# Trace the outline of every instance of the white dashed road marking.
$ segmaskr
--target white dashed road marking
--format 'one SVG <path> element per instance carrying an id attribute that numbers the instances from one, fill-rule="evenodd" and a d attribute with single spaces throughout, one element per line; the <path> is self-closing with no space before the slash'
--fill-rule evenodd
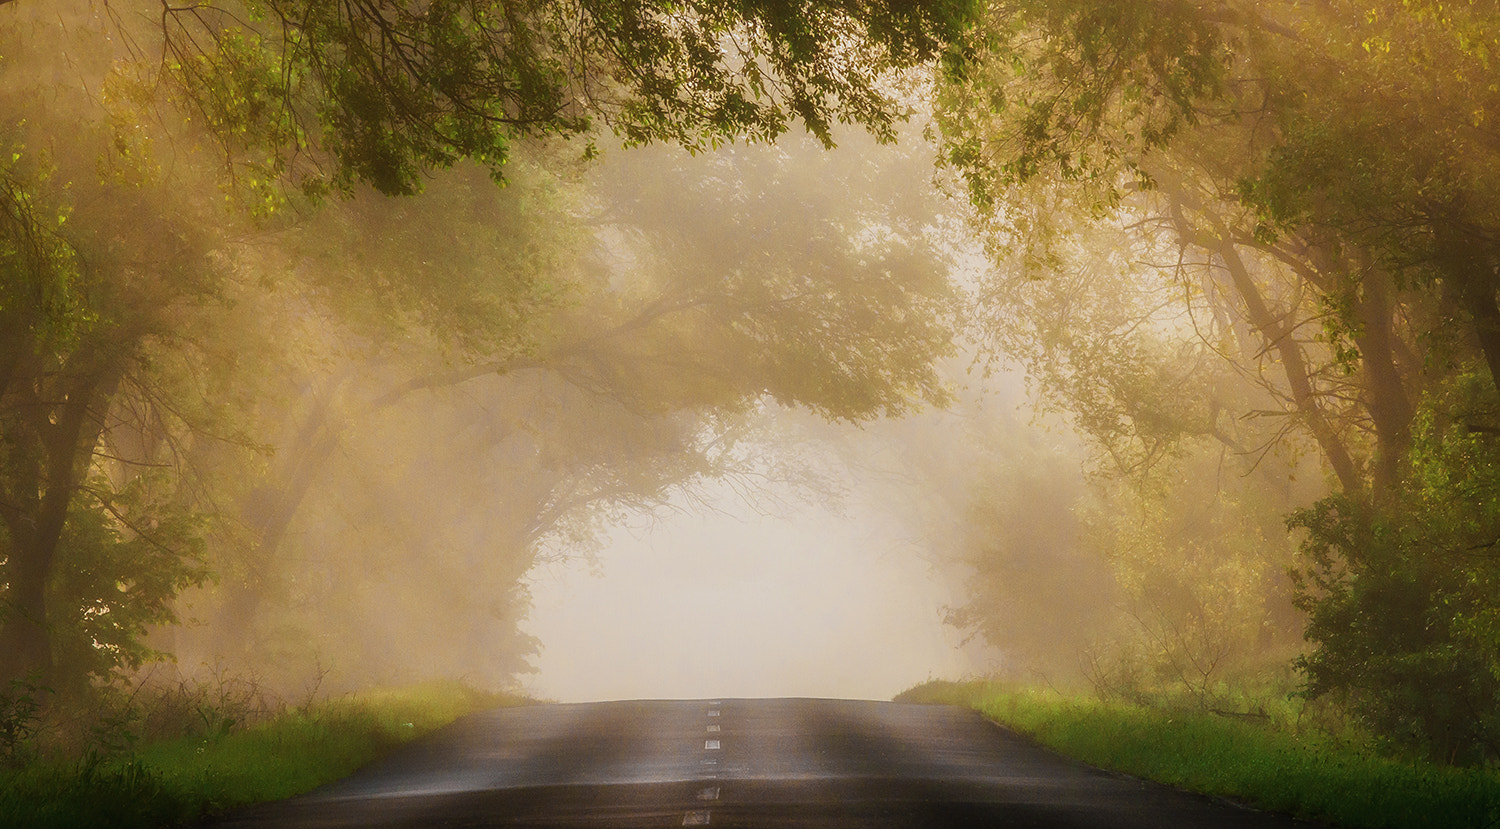
<path id="1" fill-rule="evenodd" d="M 696 810 L 685 813 L 682 826 L 697 826 L 710 825 L 710 810 Z M 720 786 L 710 786 L 698 790 L 697 799 L 701 801 L 718 801 L 720 794 Z M 717 718 L 721 716 L 719 706 L 723 703 L 719 700 L 709 701 L 708 717 Z M 704 751 L 721 750 L 721 739 L 704 739 Z M 706 725 L 706 733 L 718 733 L 722 731 L 721 726 L 717 724 Z M 705 759 L 699 760 L 702 766 L 717 766 L 717 759 Z M 705 772 L 710 779 L 717 779 L 717 773 Z"/>

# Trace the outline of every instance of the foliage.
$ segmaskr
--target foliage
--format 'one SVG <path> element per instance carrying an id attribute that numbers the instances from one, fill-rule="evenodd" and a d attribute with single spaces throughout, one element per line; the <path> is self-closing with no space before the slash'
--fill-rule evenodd
<path id="1" fill-rule="evenodd" d="M 0 314 L 6 339 L 23 338 L 51 348 L 65 347 L 92 318 L 84 297 L 83 278 L 75 251 L 59 233 L 68 218 L 68 211 L 40 203 L 30 179 L 47 179 L 51 173 L 43 156 L 12 145 L 0 159 Z"/>
<path id="2" fill-rule="evenodd" d="M 1296 711 L 1269 699 L 1270 716 L 1227 716 L 1113 702 L 982 682 L 953 683 L 937 681 L 914 687 L 895 698 L 899 701 L 960 705 L 974 708 L 995 721 L 1019 731 L 1060 752 L 1098 766 L 1312 820 L 1350 828 L 1485 826 L 1500 816 L 1500 784 L 1489 770 L 1447 768 L 1419 761 L 1405 762 L 1378 757 L 1340 735 L 1306 728 Z"/>
<path id="3" fill-rule="evenodd" d="M 985 215 L 1010 198 L 1006 193 L 1041 176 L 1094 184 L 1091 200 L 1074 206 L 1094 211 L 1116 205 L 1121 197 L 1120 167 L 1136 170 L 1136 184 L 1150 183 L 1138 166 L 1141 155 L 1161 147 L 1197 121 L 1199 100 L 1218 94 L 1226 82 L 1230 54 L 1220 32 L 1189 3 L 1013 0 L 989 4 L 979 25 L 945 66 L 947 81 L 939 97 L 939 123 L 947 141 L 946 161 L 963 173 L 973 201 Z M 960 102 L 970 96 L 982 103 L 977 108 Z"/>
<path id="4" fill-rule="evenodd" d="M 369 342 L 368 350 L 382 357 L 420 357 L 437 349 L 462 362 L 533 356 L 538 345 L 553 333 L 548 328 L 559 309 L 577 300 L 579 260 L 588 248 L 587 232 L 578 220 L 577 189 L 566 168 L 559 172 L 542 165 L 548 160 L 516 152 L 508 164 L 507 186 L 498 188 L 474 165 L 462 165 L 426 180 L 422 195 L 394 200 L 364 188 L 344 201 L 328 205 L 290 227 L 275 242 L 258 250 L 259 267 L 297 269 L 316 303 L 345 329 L 344 338 Z M 387 336 L 395 329 L 410 333 L 405 339 Z"/>
<path id="5" fill-rule="evenodd" d="M 1288 658 L 1301 622 L 1290 603 L 1290 586 L 1283 574 L 1293 552 L 1279 519 L 1288 503 L 1267 477 L 1247 473 L 1220 451 L 1200 445 L 1184 446 L 1182 458 L 1163 465 L 1142 482 L 1096 482 L 1097 495 L 1083 515 L 1085 548 L 1106 560 L 1117 584 L 1120 619 L 1113 629 L 1098 637 L 1086 653 L 1086 677 L 1101 697 L 1134 700 L 1167 694 L 1180 695 L 1202 710 L 1226 707 L 1238 682 Z"/>
<path id="6" fill-rule="evenodd" d="M 1500 453 L 1491 430 L 1498 408 L 1492 386 L 1480 369 L 1460 375 L 1425 402 L 1415 422 L 1411 474 L 1404 485 L 1373 505 L 1335 496 L 1294 514 L 1289 525 L 1306 531 L 1303 549 L 1308 564 L 1299 571 L 1299 604 L 1310 614 L 1306 635 L 1317 649 L 1299 660 L 1311 696 L 1332 695 L 1341 700 L 1393 748 L 1455 763 L 1482 763 L 1500 756 L 1500 662 L 1496 656 L 1500 632 L 1494 594 L 1500 575 L 1493 553 L 1500 534 Z"/>
<path id="7" fill-rule="evenodd" d="M 1338 494 L 1298 514 L 1292 524 L 1307 532 L 1301 600 L 1319 650 L 1304 659 L 1311 692 L 1342 698 L 1393 746 L 1449 761 L 1472 762 L 1493 756 L 1492 581 L 1485 552 L 1493 538 L 1486 414 L 1474 421 L 1477 389 L 1500 381 L 1500 307 L 1496 301 L 1498 158 L 1488 132 L 1497 112 L 1491 48 L 1500 21 L 1491 5 L 1371 0 L 1325 3 L 1109 3 L 1084 1 L 1055 4 L 998 3 L 946 74 L 937 101 L 948 163 L 964 178 L 999 274 L 986 294 L 986 334 L 1037 372 L 1037 385 L 1128 469 L 1169 463 L 1189 435 L 1213 438 L 1246 459 L 1315 450 Z M 1112 283 L 1096 293 L 1124 299 L 1098 312 L 1078 284 Z M 1152 315 L 1130 301 L 1144 284 L 1162 298 Z M 1134 539 L 1141 552 L 1174 546 L 1154 536 Z M 1185 568 L 1159 560 L 1162 582 Z M 1006 310 L 1040 309 L 1035 322 Z"/>
<path id="8" fill-rule="evenodd" d="M 116 490 L 102 475 L 89 482 L 89 492 L 81 493 L 58 546 L 61 564 L 53 575 L 49 598 L 55 666 L 63 677 L 108 681 L 118 672 L 131 670 L 162 656 L 142 640 L 148 628 L 178 622 L 172 601 L 183 589 L 206 581 L 203 518 L 195 512 L 153 502 L 163 490 L 162 475 L 138 477 Z"/>
<path id="9" fill-rule="evenodd" d="M 0 691 L 0 766 L 21 766 L 34 757 L 35 750 L 32 741 L 43 727 L 42 714 L 52 690 L 27 679 L 12 679 L 6 688 Z"/>
<path id="10" fill-rule="evenodd" d="M 611 346 L 636 351 L 631 360 L 616 356 L 620 369 L 633 372 L 632 385 L 670 399 L 747 401 L 766 396 L 785 406 L 801 406 L 832 420 L 858 421 L 903 414 L 923 404 L 943 405 L 950 398 L 934 364 L 951 352 L 958 305 L 947 254 L 936 240 L 941 213 L 924 182 L 926 159 L 917 148 L 886 148 L 854 139 L 844 153 L 824 154 L 812 142 L 788 140 L 778 149 L 730 148 L 702 158 L 671 150 L 637 151 L 610 166 L 599 184 L 616 252 L 625 310 L 652 326 L 627 321 Z M 696 387 L 660 388 L 661 381 Z M 677 363 L 663 372 L 663 355 Z"/>
<path id="11" fill-rule="evenodd" d="M 961 30 L 973 12 L 962 0 L 896 4 L 879 0 L 665 4 L 618 2 L 444 2 L 413 9 L 394 2 L 355 6 L 293 0 L 169 9 L 163 19 L 170 75 L 233 156 L 259 164 L 262 177 L 293 173 L 307 191 L 346 190 L 359 181 L 390 195 L 416 192 L 424 172 L 470 158 L 499 175 L 516 141 L 536 137 L 588 135 L 598 119 L 631 144 L 666 140 L 699 152 L 740 136 L 768 142 L 785 132 L 794 118 L 830 147 L 834 126 L 852 121 L 888 139 L 901 112 L 882 82 L 885 74 L 933 59 Z"/>

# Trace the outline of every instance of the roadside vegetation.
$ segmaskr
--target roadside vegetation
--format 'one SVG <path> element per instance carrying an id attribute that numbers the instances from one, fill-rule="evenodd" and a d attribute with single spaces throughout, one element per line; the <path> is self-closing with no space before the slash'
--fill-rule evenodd
<path id="1" fill-rule="evenodd" d="M 1299 696 L 1248 693 L 1242 700 L 1254 706 L 1253 712 L 1207 711 L 1189 704 L 1149 704 L 989 681 L 931 681 L 902 692 L 896 701 L 966 706 L 1061 753 L 1097 766 L 1303 818 L 1349 828 L 1491 826 L 1500 820 L 1500 777 L 1491 769 L 1457 768 L 1416 758 L 1382 756 L 1371 737 L 1323 707 L 1305 705 Z"/>
<path id="2" fill-rule="evenodd" d="M 755 444 L 764 410 L 801 407 L 836 423 L 864 422 L 948 399 L 934 362 L 950 353 L 959 304 L 937 236 L 930 145 L 881 145 L 908 131 L 889 74 L 925 67 L 970 20 L 968 4 L 756 3 L 677 25 L 675 4 L 602 8 L 551 2 L 456 7 L 441 21 L 392 1 L 330 12 L 316 3 L 217 2 L 183 15 L 131 0 L 107 13 L 24 0 L 0 4 L 0 488 L 0 688 L 26 707 L 28 683 L 55 690 L 45 704 L 91 711 L 106 687 L 168 658 L 183 666 L 228 663 L 285 695 L 334 658 L 338 688 L 382 687 L 453 675 L 504 688 L 538 649 L 519 624 L 530 608 L 525 576 L 535 563 L 586 554 L 607 523 L 717 482 L 797 477 Z M 423 54 L 374 56 L 408 38 Z"/>
<path id="3" fill-rule="evenodd" d="M 1133 703 L 1182 698 L 1193 711 L 1247 714 L 1234 690 L 1269 675 L 1358 729 L 1378 755 L 1482 771 L 1500 764 L 1500 361 L 1500 156 L 1480 125 L 1496 117 L 1489 46 L 1500 34 L 1494 6 L 1376 0 L 1330 3 L 1007 0 L 986 5 L 962 60 L 942 76 L 935 109 L 947 164 L 964 183 L 992 266 L 978 281 L 974 327 L 995 362 L 1025 372 L 1034 410 L 1072 434 L 1023 442 L 974 426 L 952 436 L 954 464 L 939 469 L 940 451 L 908 453 L 968 486 L 936 520 L 932 543 L 968 565 L 967 593 L 948 618 L 995 649 L 994 671 L 1015 682 L 1041 677 Z"/>
<path id="4" fill-rule="evenodd" d="M 1269 671 L 1367 737 L 1357 751 L 1474 771 L 1500 765 L 1500 154 L 1495 5 L 1424 0 L 1033 0 L 704 4 L 548 2 L 429 4 L 222 0 L 179 6 L 0 1 L 0 695 L 0 751 L 19 791 L 49 778 L 154 810 L 180 782 L 139 747 L 181 737 L 214 743 L 308 708 L 211 699 L 224 685 L 141 691 L 186 703 L 158 734 L 125 682 L 159 662 L 232 664 L 284 695 L 339 656 L 338 688 L 384 687 L 457 674 L 500 688 L 529 666 L 527 573 L 540 562 L 585 555 L 611 521 L 692 501 L 710 481 L 746 491 L 775 480 L 832 501 L 774 415 L 799 408 L 841 428 L 948 406 L 953 417 L 890 427 L 877 457 L 901 459 L 902 504 L 966 583 L 947 621 L 994 649 L 1003 675 L 1087 682 L 1103 700 L 1183 699 L 1202 717 L 1269 721 L 1230 690 Z M 969 350 L 979 367 L 1025 374 L 1029 415 L 1013 417 L 940 369 Z"/>
<path id="5" fill-rule="evenodd" d="M 13 765 L 0 768 L 0 827 L 121 827 L 166 827 L 183 825 L 213 813 L 254 803 L 294 796 L 343 777 L 402 744 L 441 727 L 470 712 L 491 707 L 527 704 L 527 698 L 482 692 L 454 682 L 431 682 L 399 689 L 374 691 L 294 706 L 267 700 L 251 683 L 236 681 L 213 686 L 199 684 L 141 690 L 84 726 L 89 738 L 80 753 L 41 738 L 42 723 L 8 721 L 4 724 L 30 737 L 7 747 Z M 46 730 L 56 734 L 56 722 Z"/>

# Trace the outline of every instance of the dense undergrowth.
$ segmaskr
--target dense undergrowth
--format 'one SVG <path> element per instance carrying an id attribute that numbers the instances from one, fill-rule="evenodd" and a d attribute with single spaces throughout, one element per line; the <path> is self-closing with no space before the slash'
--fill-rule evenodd
<path id="1" fill-rule="evenodd" d="M 1248 714 L 1122 702 L 983 681 L 962 682 L 930 681 L 903 692 L 897 701 L 967 706 L 1062 753 L 1094 765 L 1308 819 L 1346 827 L 1500 827 L 1500 775 L 1485 769 L 1463 769 L 1381 756 L 1356 732 L 1306 720 L 1293 707 L 1260 709 Z"/>
<path id="2" fill-rule="evenodd" d="M 275 708 L 250 723 L 243 721 L 244 710 L 185 705 L 183 715 L 196 719 L 194 733 L 149 740 L 134 740 L 129 747 L 94 745 L 73 756 L 42 756 L 0 770 L 0 827 L 89 829 L 181 826 L 209 814 L 247 804 L 289 797 L 342 777 L 399 745 L 481 708 L 528 703 L 526 699 L 477 691 L 457 683 L 442 682 L 360 694 L 328 701 Z"/>

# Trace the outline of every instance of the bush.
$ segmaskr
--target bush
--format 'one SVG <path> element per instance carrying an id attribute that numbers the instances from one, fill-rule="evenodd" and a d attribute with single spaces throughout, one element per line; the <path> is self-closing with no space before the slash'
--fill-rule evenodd
<path id="1" fill-rule="evenodd" d="M 1305 530 L 1305 565 L 1295 572 L 1298 605 L 1310 615 L 1305 637 L 1318 647 L 1297 661 L 1306 678 L 1305 692 L 1312 698 L 1326 696 L 1338 700 L 1392 751 L 1415 753 L 1443 763 L 1473 765 L 1500 758 L 1500 561 L 1500 442 L 1491 426 L 1497 408 L 1487 376 L 1465 375 L 1425 403 L 1414 424 L 1411 468 L 1404 486 L 1369 503 L 1339 494 L 1294 514 L 1288 525 Z"/>
<path id="2" fill-rule="evenodd" d="M 35 751 L 34 739 L 41 727 L 45 698 L 52 692 L 33 680 L 12 679 L 0 692 L 0 765 L 11 766 L 23 765 L 34 757 Z"/>

